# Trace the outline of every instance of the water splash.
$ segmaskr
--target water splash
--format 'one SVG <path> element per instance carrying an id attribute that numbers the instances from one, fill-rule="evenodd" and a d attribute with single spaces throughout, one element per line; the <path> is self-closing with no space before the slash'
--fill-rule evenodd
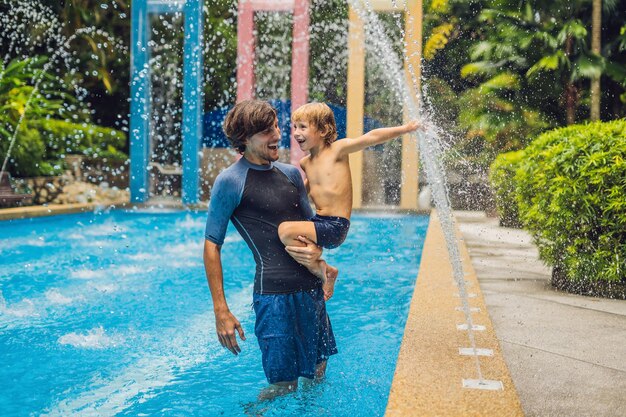
<path id="1" fill-rule="evenodd" d="M 191 368 L 229 354 L 225 349 L 220 349 L 214 336 L 215 326 L 210 311 L 193 316 L 185 328 L 178 328 L 175 334 L 163 334 L 158 342 L 151 344 L 159 348 L 154 352 L 148 352 L 134 363 L 108 379 L 100 378 L 92 383 L 88 389 L 74 397 L 70 397 L 60 400 L 41 414 L 47 416 L 87 415 L 110 416 L 118 414 L 140 402 L 155 396 L 158 390 L 173 384 L 178 376 Z M 231 297 L 232 311 L 237 317 L 249 317 L 251 313 L 249 306 L 252 284 L 242 289 Z M 108 342 L 104 334 L 104 329 L 100 328 L 85 335 L 68 338 L 67 341 L 77 342 L 79 347 L 91 347 L 91 343 L 99 343 Z"/>
<path id="2" fill-rule="evenodd" d="M 0 312 L 5 318 L 5 320 L 12 321 L 11 317 L 22 318 L 27 318 L 31 317 L 38 316 L 38 313 L 32 300 L 25 298 L 19 302 L 9 305 L 5 299 L 0 289 Z"/>
<path id="3" fill-rule="evenodd" d="M 45 292 L 45 296 L 48 301 L 52 304 L 57 304 L 64 305 L 71 304 L 74 300 L 73 298 L 65 296 L 56 288 L 53 288 Z M 84 299 L 84 297 L 81 298 Z"/>
<path id="4" fill-rule="evenodd" d="M 456 284 L 458 288 L 464 314 L 468 329 L 471 348 L 476 349 L 475 337 L 473 331 L 473 321 L 471 315 L 461 258 L 456 238 L 456 228 L 448 195 L 445 172 L 442 161 L 443 148 L 435 124 L 429 123 L 429 128 L 425 131 L 418 131 L 416 134 L 420 157 L 433 195 L 433 200 L 437 209 L 444 234 Z M 409 85 L 404 72 L 404 68 L 394 51 L 388 38 L 385 33 L 381 24 L 369 1 L 350 0 L 349 2 L 363 22 L 367 38 L 366 47 L 385 69 L 384 73 L 393 91 L 403 104 L 410 118 L 428 121 L 427 113 L 420 114 L 420 108 L 421 96 L 412 96 L 411 91 L 420 91 L 414 86 L 418 85 L 417 75 L 414 68 L 408 67 L 413 85 Z M 478 379 L 483 380 L 480 362 L 477 355 L 474 355 Z M 404 13 L 407 19 L 412 18 L 405 3 Z"/>
<path id="5" fill-rule="evenodd" d="M 106 334 L 105 330 L 101 325 L 100 327 L 92 329 L 86 333 L 82 333 L 72 332 L 59 337 L 58 342 L 61 345 L 68 345 L 76 348 L 93 349 L 104 349 L 118 346 L 124 342 L 124 338 L 120 336 L 110 335 Z"/>

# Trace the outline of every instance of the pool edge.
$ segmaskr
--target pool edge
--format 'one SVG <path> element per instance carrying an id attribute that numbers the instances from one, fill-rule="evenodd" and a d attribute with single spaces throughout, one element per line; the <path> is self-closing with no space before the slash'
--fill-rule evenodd
<path id="1" fill-rule="evenodd" d="M 166 208 L 183 210 L 206 211 L 208 206 L 207 202 L 186 205 L 179 202 L 170 200 L 156 201 L 151 201 L 144 203 L 132 203 L 127 200 L 121 200 L 105 203 L 86 203 L 52 204 L 27 206 L 8 208 L 0 208 L 0 221 L 32 218 L 50 216 L 62 214 L 69 214 L 98 211 L 123 208 Z M 371 207 L 352 210 L 356 213 L 390 213 L 406 215 L 424 215 L 428 216 L 430 212 L 422 210 L 412 210 L 389 206 Z"/>
<path id="2" fill-rule="evenodd" d="M 31 206 L 8 208 L 4 208 L 0 209 L 0 220 L 8 220 L 21 219 L 67 214 L 97 211 L 98 210 L 104 210 L 112 208 L 120 208 L 127 207 L 131 205 L 128 201 L 119 201 L 105 204 L 99 203 L 84 203 L 62 204 L 54 204 Z"/>
<path id="3" fill-rule="evenodd" d="M 479 356 L 483 379 L 502 381 L 504 390 L 495 391 L 463 388 L 462 379 L 478 379 L 475 357 L 459 355 L 459 348 L 470 347 L 467 331 L 457 330 L 457 324 L 465 323 L 464 313 L 455 309 L 461 305 L 450 262 L 441 225 L 434 210 L 431 215 L 418 273 L 385 414 L 386 417 L 405 416 L 523 416 L 520 400 L 514 386 L 491 321 L 465 244 L 458 231 L 456 233 L 469 292 L 477 295 L 469 300 L 471 306 L 480 308 L 479 312 L 472 313 L 473 323 L 485 326 L 485 330 L 474 332 L 477 348 L 491 349 L 494 356 Z"/>

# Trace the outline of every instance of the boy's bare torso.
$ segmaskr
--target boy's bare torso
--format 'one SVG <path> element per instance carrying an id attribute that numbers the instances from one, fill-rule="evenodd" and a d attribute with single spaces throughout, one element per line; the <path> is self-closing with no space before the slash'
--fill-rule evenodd
<path id="1" fill-rule="evenodd" d="M 336 216 L 350 219 L 352 207 L 352 185 L 348 154 L 340 155 L 336 141 L 329 146 L 324 147 L 318 153 L 304 157 L 301 161 L 301 166 L 307 176 L 309 193 L 315 205 L 317 214 L 323 216 Z"/>

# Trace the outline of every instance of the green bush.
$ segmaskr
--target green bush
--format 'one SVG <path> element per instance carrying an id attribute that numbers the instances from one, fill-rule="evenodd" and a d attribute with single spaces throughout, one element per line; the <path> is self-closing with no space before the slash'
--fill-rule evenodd
<path id="1" fill-rule="evenodd" d="M 496 206 L 499 216 L 501 226 L 510 227 L 521 228 L 521 223 L 519 217 L 518 205 L 516 197 L 516 191 L 515 174 L 524 155 L 524 151 L 514 151 L 500 154 L 490 166 L 489 178 L 491 186 L 494 192 Z"/>
<path id="2" fill-rule="evenodd" d="M 51 165 L 42 166 L 45 152 L 45 147 L 38 130 L 34 129 L 24 129 L 23 127 L 20 131 L 10 157 L 11 174 L 20 177 L 29 177 L 41 175 L 43 171 L 47 171 L 47 175 L 51 175 L 53 170 Z"/>
<path id="3" fill-rule="evenodd" d="M 88 159 L 100 159 L 105 158 L 109 161 L 122 161 L 127 159 L 127 155 L 118 149 L 124 146 L 126 139 L 125 133 L 116 130 L 87 124 L 76 124 L 54 119 L 29 122 L 27 127 L 22 127 L 18 133 L 15 144 L 9 159 L 9 170 L 12 175 L 18 177 L 27 177 L 59 175 L 67 168 L 64 160 L 66 155 L 73 154 L 83 155 Z M 0 147 L 3 157 L 9 145 Z"/>
<path id="4" fill-rule="evenodd" d="M 542 258 L 572 282 L 626 282 L 626 119 L 605 123 L 599 122 L 562 128 L 542 134 L 528 146 L 516 175 L 518 199 L 521 221 L 534 237 Z"/>
<path id="5" fill-rule="evenodd" d="M 46 158 L 51 160 L 62 159 L 65 155 L 72 154 L 84 155 L 89 158 L 107 158 L 115 160 L 123 160 L 127 158 L 126 154 L 120 151 L 126 144 L 126 135 L 120 131 L 88 124 L 78 124 L 56 119 L 46 119 L 35 122 L 46 144 Z"/>

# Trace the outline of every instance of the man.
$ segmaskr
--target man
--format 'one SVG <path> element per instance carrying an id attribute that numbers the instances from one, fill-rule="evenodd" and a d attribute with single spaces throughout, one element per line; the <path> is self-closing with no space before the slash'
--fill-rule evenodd
<path id="1" fill-rule="evenodd" d="M 253 253 L 256 264 L 253 301 L 256 316 L 255 331 L 261 349 L 263 367 L 270 386 L 259 398 L 267 398 L 296 390 L 299 376 L 314 379 L 323 377 L 327 358 L 337 352 L 334 336 L 326 311 L 321 279 L 308 270 L 316 267 L 322 252 L 312 241 L 301 237 L 302 246 L 284 247 L 278 235 L 278 226 L 281 222 L 308 220 L 313 214 L 300 173 L 295 167 L 277 162 L 280 136 L 276 112 L 268 103 L 257 100 L 247 100 L 237 104 L 227 115 L 223 128 L 233 146 L 243 157 L 221 173 L 217 178 L 212 190 L 205 235 L 204 260 L 207 278 L 213 301 L 218 337 L 222 345 L 236 355 L 241 351 L 236 339 L 235 330 L 244 341 L 244 332 L 239 322 L 228 308 L 224 293 L 220 251 L 230 219 Z"/>

